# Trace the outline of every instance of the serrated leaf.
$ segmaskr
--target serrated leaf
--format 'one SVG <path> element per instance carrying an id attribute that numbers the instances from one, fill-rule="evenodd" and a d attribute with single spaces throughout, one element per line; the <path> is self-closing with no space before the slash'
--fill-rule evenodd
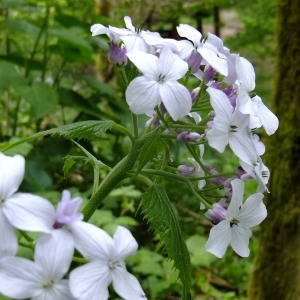
<path id="1" fill-rule="evenodd" d="M 167 252 L 169 259 L 174 261 L 174 266 L 179 272 L 179 278 L 182 283 L 183 289 L 182 300 L 190 300 L 191 276 L 190 261 L 190 257 L 188 249 L 182 235 L 181 229 L 175 213 L 164 189 L 161 185 L 153 185 L 147 189 L 144 195 L 142 196 L 141 207 L 145 216 L 150 223 L 150 228 L 154 230 L 155 233 L 160 235 L 161 242 L 163 243 L 165 251 Z"/>
<path id="2" fill-rule="evenodd" d="M 21 144 L 25 142 L 31 141 L 43 136 L 50 135 L 54 135 L 56 134 L 64 137 L 68 139 L 79 139 L 77 140 L 84 139 L 89 140 L 93 138 L 97 138 L 102 137 L 104 133 L 112 128 L 114 122 L 109 120 L 110 121 L 85 121 L 64 125 L 60 127 L 55 128 L 37 133 L 31 136 L 21 140 L 13 144 L 2 150 L 4 152 L 9 149 Z"/>
<path id="3" fill-rule="evenodd" d="M 22 97 L 31 105 L 31 109 L 34 117 L 37 120 L 47 115 L 57 108 L 59 101 L 58 95 L 56 91 L 48 85 L 44 83 L 39 82 L 35 82 L 30 86 L 25 86 L 23 85 L 14 87 L 21 97 Z"/>
<path id="4" fill-rule="evenodd" d="M 161 128 L 157 128 L 157 129 L 149 133 L 145 138 L 146 138 L 145 142 L 141 148 L 138 160 L 138 165 L 136 173 L 137 175 L 143 167 L 150 161 L 156 152 L 159 142 L 160 138 Z"/>
<path id="5" fill-rule="evenodd" d="M 78 163 L 82 163 L 86 164 L 89 160 L 87 157 L 83 156 L 76 156 L 66 155 L 68 156 L 64 157 L 64 167 L 63 165 L 64 178 L 67 178 L 69 171 L 72 167 L 74 165 Z"/>

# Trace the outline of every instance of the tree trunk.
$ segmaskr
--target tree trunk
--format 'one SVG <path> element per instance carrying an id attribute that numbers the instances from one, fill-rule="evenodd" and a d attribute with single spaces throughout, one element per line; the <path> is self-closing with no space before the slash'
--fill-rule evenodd
<path id="1" fill-rule="evenodd" d="M 277 37 L 277 56 L 274 103 L 273 102 L 274 111 L 280 120 L 279 130 L 269 140 L 268 151 L 266 162 L 271 171 L 271 178 L 269 184 L 270 193 L 265 199 L 268 210 L 268 217 L 261 227 L 261 235 L 259 248 L 255 259 L 253 272 L 250 279 L 248 294 L 248 300 L 295 300 L 300 299 L 300 121 L 300 4 L 300 0 L 278 0 L 278 18 L 276 31 Z"/>

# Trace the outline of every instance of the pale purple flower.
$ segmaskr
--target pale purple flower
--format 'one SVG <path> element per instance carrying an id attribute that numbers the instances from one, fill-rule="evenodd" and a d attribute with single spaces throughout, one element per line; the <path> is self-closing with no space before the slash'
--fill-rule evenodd
<path id="1" fill-rule="evenodd" d="M 237 78 L 240 83 L 240 86 L 238 90 L 238 96 L 237 100 L 239 104 L 239 109 L 242 113 L 247 114 L 253 115 L 258 118 L 264 128 L 269 135 L 273 134 L 277 130 L 279 123 L 278 119 L 264 104 L 259 96 L 254 93 L 255 85 L 255 74 L 254 69 L 252 65 L 249 61 L 242 57 L 238 57 L 236 60 L 236 64 Z"/>
<path id="2" fill-rule="evenodd" d="M 187 131 L 183 131 L 185 132 L 181 132 L 177 137 L 178 140 L 185 143 L 191 142 L 199 140 L 199 139 L 203 136 L 196 132 Z"/>
<path id="3" fill-rule="evenodd" d="M 17 155 L 10 157 L 0 153 L 0 257 L 8 255 L 15 255 L 17 251 L 17 241 L 13 227 L 26 231 L 47 232 L 51 231 L 51 227 L 54 223 L 54 209 L 51 203 L 45 199 L 41 197 L 26 193 L 16 193 L 23 179 L 25 170 L 25 161 L 23 157 L 19 155 Z"/>
<path id="4" fill-rule="evenodd" d="M 166 46 L 162 51 L 159 58 L 153 55 L 141 52 L 126 55 L 133 63 L 144 75 L 136 78 L 130 83 L 126 91 L 126 100 L 132 112 L 136 114 L 142 114 L 150 112 L 158 105 L 162 102 L 170 115 L 175 121 L 191 112 L 190 111 L 192 104 L 191 96 L 188 90 L 176 81 L 186 74 L 188 68 L 187 64 L 174 54 Z"/>
<path id="5" fill-rule="evenodd" d="M 34 255 L 34 262 L 27 259 L 16 257 L 5 257 L 0 262 L 0 292 L 6 296 L 15 299 L 25 299 L 29 298 L 33 300 L 70 300 L 75 299 L 71 294 L 69 287 L 68 280 L 62 279 L 68 270 L 73 256 L 74 248 L 74 244 L 72 238 L 64 230 L 59 230 L 51 233 L 40 236 L 36 243 Z"/>
<path id="6" fill-rule="evenodd" d="M 65 190 L 64 190 L 62 194 L 62 198 L 60 202 L 58 203 L 55 220 L 54 228 L 60 228 L 64 225 L 68 226 L 69 225 L 75 222 L 82 221 L 83 219 L 83 215 L 82 213 L 78 213 L 78 211 L 82 202 L 82 198 L 78 197 L 71 199 L 71 195 L 69 191 Z"/>
<path id="7" fill-rule="evenodd" d="M 224 53 L 225 49 L 221 50 L 219 42 L 213 41 L 214 37 L 211 37 L 211 42 L 205 42 L 200 32 L 191 26 L 186 24 L 181 24 L 177 27 L 177 31 L 180 36 L 189 39 L 185 43 L 185 47 L 181 51 L 180 57 L 184 59 L 187 58 L 196 50 L 203 59 L 211 66 L 222 75 L 227 76 L 228 74 L 228 68 L 226 56 Z"/>
<path id="8" fill-rule="evenodd" d="M 210 96 L 210 101 L 215 113 L 212 129 L 207 130 L 206 135 L 209 145 L 222 153 L 224 150 L 227 144 L 229 144 L 234 153 L 242 160 L 251 166 L 257 161 L 257 153 L 252 140 L 251 133 L 248 126 L 249 124 L 249 115 L 242 114 L 238 109 L 234 109 L 228 99 L 224 92 L 210 87 L 206 90 Z"/>
<path id="9" fill-rule="evenodd" d="M 205 246 L 206 250 L 221 258 L 225 253 L 228 246 L 230 245 L 236 253 L 243 257 L 248 257 L 250 252 L 248 246 L 249 240 L 252 234 L 251 228 L 261 223 L 267 217 L 267 210 L 262 200 L 264 194 L 258 193 L 251 195 L 243 204 L 244 183 L 241 179 L 236 179 L 231 182 L 233 191 L 232 198 L 227 210 L 224 216 L 224 220 L 221 221 L 211 229 L 209 238 Z"/>
<path id="10" fill-rule="evenodd" d="M 137 279 L 126 270 L 124 259 L 128 256 L 136 253 L 138 246 L 136 241 L 128 229 L 122 226 L 118 226 L 113 238 L 112 238 L 103 230 L 91 224 L 79 222 L 70 228 L 74 238 L 77 243 L 76 247 L 81 254 L 90 262 L 73 270 L 70 274 L 70 288 L 73 295 L 76 299 L 85 300 L 98 299 L 107 300 L 109 295 L 108 290 L 108 286 L 112 283 L 115 291 L 121 297 L 126 300 L 143 300 L 147 299 Z"/>

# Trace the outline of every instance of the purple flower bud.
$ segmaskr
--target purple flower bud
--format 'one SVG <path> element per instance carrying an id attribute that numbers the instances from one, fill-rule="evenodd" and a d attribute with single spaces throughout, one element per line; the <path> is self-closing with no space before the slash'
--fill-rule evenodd
<path id="1" fill-rule="evenodd" d="M 179 165 L 178 168 L 177 168 L 181 175 L 185 176 L 189 176 L 193 175 L 196 171 L 196 169 L 192 167 L 189 167 L 185 165 Z"/>
<path id="2" fill-rule="evenodd" d="M 226 87 L 223 91 L 227 96 L 231 104 L 235 109 L 236 106 L 236 98 L 237 100 L 236 90 L 231 86 L 227 86 L 229 87 Z"/>
<path id="3" fill-rule="evenodd" d="M 207 83 L 213 80 L 217 73 L 216 69 L 215 71 L 210 65 L 204 72 L 203 77 L 204 82 Z"/>
<path id="4" fill-rule="evenodd" d="M 83 200 L 79 197 L 72 199 L 71 200 L 71 195 L 69 191 L 65 190 L 64 190 L 62 194 L 62 198 L 60 202 L 58 204 L 56 214 L 56 221 L 53 227 L 56 229 L 60 228 L 64 225 L 68 225 L 75 222 L 83 220 L 83 216 L 80 212 L 79 214 L 78 211 L 82 201 Z"/>
<path id="5" fill-rule="evenodd" d="M 213 128 L 214 122 L 213 121 L 209 121 L 207 124 L 207 129 L 209 130 Z"/>
<path id="6" fill-rule="evenodd" d="M 123 44 L 123 46 L 119 47 L 117 43 L 111 42 L 109 45 L 108 58 L 109 62 L 113 64 L 126 65 L 128 61 L 128 59 L 126 55 L 127 51 Z"/>
<path id="7" fill-rule="evenodd" d="M 200 134 L 196 132 L 184 131 L 185 132 L 181 132 L 177 137 L 177 138 L 179 141 L 187 143 L 187 142 L 196 141 L 200 139 L 201 137 L 201 135 Z"/>
<path id="8" fill-rule="evenodd" d="M 191 68 L 191 73 L 195 73 L 199 70 L 202 59 L 202 57 L 199 52 L 198 52 L 195 50 L 193 50 L 190 55 L 190 56 L 185 59 L 184 59 L 187 63 L 190 69 Z"/>
<path id="9" fill-rule="evenodd" d="M 160 121 L 160 120 L 161 119 L 156 116 L 155 116 L 151 118 L 146 122 L 145 126 L 148 127 L 152 122 L 152 124 L 151 128 L 155 128 L 159 125 Z M 154 122 L 153 120 L 154 118 Z"/>
<path id="10" fill-rule="evenodd" d="M 214 82 L 209 86 L 216 89 L 221 90 L 222 82 Z"/>
<path id="11" fill-rule="evenodd" d="M 226 219 L 225 215 L 227 210 L 219 203 L 215 203 L 211 206 L 213 206 L 213 209 L 209 209 L 205 214 L 206 217 L 211 219 L 214 224 L 217 224 Z"/>
<path id="12" fill-rule="evenodd" d="M 210 180 L 212 183 L 218 186 L 219 185 L 223 185 L 226 179 L 225 177 L 221 176 L 220 177 L 212 178 Z M 210 165 L 206 163 L 204 163 L 205 166 L 209 171 L 212 175 L 218 175 L 219 173 L 219 171 Z"/>
<path id="13" fill-rule="evenodd" d="M 190 93 L 192 100 L 193 104 L 197 99 L 200 91 L 200 87 L 198 87 L 190 91 Z"/>

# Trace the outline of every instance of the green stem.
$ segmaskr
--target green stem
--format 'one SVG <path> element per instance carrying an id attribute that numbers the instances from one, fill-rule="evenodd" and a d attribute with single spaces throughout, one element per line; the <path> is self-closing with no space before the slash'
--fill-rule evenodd
<path id="1" fill-rule="evenodd" d="M 186 181 L 186 184 L 189 186 L 190 190 L 197 199 L 204 204 L 207 209 L 211 209 L 213 207 L 204 199 L 196 192 L 195 188 L 190 181 Z"/>
<path id="2" fill-rule="evenodd" d="M 132 117 L 133 128 L 134 138 L 137 139 L 139 135 L 138 130 L 138 125 L 137 114 L 136 116 L 133 112 L 131 113 Z"/>
<path id="3" fill-rule="evenodd" d="M 188 81 L 191 75 L 192 69 L 193 68 L 189 68 L 188 73 L 186 75 L 184 83 L 184 86 L 187 86 Z"/>
<path id="4" fill-rule="evenodd" d="M 130 171 L 134 165 L 139 155 L 140 149 L 144 142 L 144 137 L 134 142 L 131 149 L 128 155 L 119 162 L 108 174 L 103 180 L 100 185 L 98 189 L 83 209 L 82 212 L 84 216 L 84 221 L 88 221 L 107 195 L 111 192 L 114 187 L 126 178 L 128 171 Z"/>
<path id="5" fill-rule="evenodd" d="M 150 179 L 145 176 L 144 176 L 140 174 L 139 174 L 136 176 L 133 174 L 132 173 L 133 178 L 135 176 L 135 180 L 136 179 L 140 181 L 145 183 L 146 185 L 151 186 L 154 184 Z"/>
<path id="6" fill-rule="evenodd" d="M 20 233 L 28 242 L 33 243 L 34 241 L 34 239 L 29 236 L 29 235 L 24 232 L 20 230 L 18 230 Z"/>
<path id="7" fill-rule="evenodd" d="M 84 258 L 78 257 L 73 257 L 72 260 L 74 262 L 78 262 L 84 264 L 88 263 L 89 261 Z"/>
<path id="8" fill-rule="evenodd" d="M 134 141 L 134 137 L 128 129 L 116 123 L 115 122 L 112 126 L 112 128 L 127 135 L 132 141 Z"/>
<path id="9" fill-rule="evenodd" d="M 34 245 L 32 244 L 26 244 L 22 242 L 18 242 L 18 243 L 20 246 L 32 249 L 34 249 Z"/>
<path id="10" fill-rule="evenodd" d="M 200 126 L 192 124 L 180 125 L 182 124 L 172 124 L 172 127 L 175 128 L 189 129 L 193 128 L 194 129 L 204 129 L 204 130 L 208 127 L 206 126 Z"/>

